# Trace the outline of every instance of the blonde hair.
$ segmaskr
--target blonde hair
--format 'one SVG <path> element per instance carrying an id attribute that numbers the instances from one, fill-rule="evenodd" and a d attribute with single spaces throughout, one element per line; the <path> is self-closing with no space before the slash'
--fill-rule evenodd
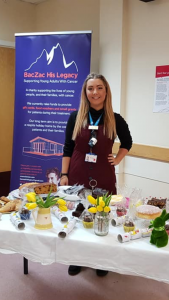
<path id="1" fill-rule="evenodd" d="M 88 114 L 90 107 L 90 103 L 87 98 L 86 92 L 86 88 L 88 80 L 93 79 L 100 79 L 103 83 L 106 89 L 106 98 L 104 102 L 104 117 L 103 132 L 107 137 L 111 139 L 115 139 L 116 137 L 116 127 L 114 114 L 112 104 L 112 99 L 110 87 L 107 81 L 103 75 L 94 73 L 90 73 L 92 74 L 89 74 L 84 82 L 82 89 L 81 94 L 80 104 L 77 116 L 73 133 L 72 138 L 74 141 L 79 133 L 80 134 L 82 128 L 86 127 L 88 119 Z"/>

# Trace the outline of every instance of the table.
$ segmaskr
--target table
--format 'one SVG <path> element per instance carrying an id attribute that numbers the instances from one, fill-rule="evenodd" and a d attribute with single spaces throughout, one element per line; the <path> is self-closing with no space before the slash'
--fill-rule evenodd
<path id="1" fill-rule="evenodd" d="M 34 228 L 34 221 L 31 215 L 30 220 L 25 221 L 26 226 L 24 230 L 17 230 L 11 222 L 9 215 L 3 214 L 0 223 L 0 253 L 18 253 L 27 259 L 34 262 L 38 262 L 44 265 L 55 263 L 55 262 L 68 265 L 78 265 L 107 270 L 117 273 L 144 277 L 149 278 L 167 283 L 169 283 L 169 245 L 163 248 L 158 248 L 155 246 L 150 244 L 149 237 L 131 241 L 124 243 L 119 243 L 117 239 L 117 235 L 124 232 L 122 226 L 118 227 L 114 227 L 110 224 L 110 230 L 108 235 L 103 237 L 97 236 L 94 233 L 93 229 L 85 229 L 80 221 L 78 222 L 72 232 L 64 239 L 58 238 L 58 232 L 62 229 L 63 225 L 53 214 L 52 217 L 53 228 L 48 230 L 38 230 Z M 69 216 L 71 213 L 69 210 Z"/>

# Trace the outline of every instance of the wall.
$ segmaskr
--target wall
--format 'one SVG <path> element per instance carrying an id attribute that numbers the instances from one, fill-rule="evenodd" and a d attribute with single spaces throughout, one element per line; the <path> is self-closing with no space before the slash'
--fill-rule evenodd
<path id="1" fill-rule="evenodd" d="M 121 100 L 122 82 L 121 78 L 122 74 L 122 56 L 123 46 L 122 48 L 123 34 L 122 30 L 123 24 L 123 0 L 106 0 L 106 6 L 104 0 L 101 0 L 100 3 L 100 54 L 99 68 L 99 72 L 105 76 L 109 83 L 111 88 L 112 94 L 113 107 L 114 111 L 120 113 L 122 106 Z M 118 166 L 116 168 L 116 173 L 123 173 L 123 162 Z"/>
<path id="2" fill-rule="evenodd" d="M 127 104 L 126 111 L 126 115 L 129 120 L 132 127 L 132 132 L 135 143 L 139 143 L 144 144 L 165 147 L 169 147 L 169 139 L 166 135 L 162 134 L 169 125 L 169 114 L 165 113 L 153 113 L 153 106 L 155 86 L 155 66 L 169 64 L 168 53 L 169 53 L 168 26 L 169 0 L 155 0 L 154 2 L 146 3 L 139 1 L 131 0 L 127 0 L 128 5 L 126 7 L 127 11 L 128 35 L 127 39 L 128 41 L 128 52 L 127 85 L 126 98 Z M 135 127 L 135 119 L 139 123 Z"/>
<path id="3" fill-rule="evenodd" d="M 100 11 L 100 41 L 101 45 L 100 68 L 100 72 L 106 76 L 110 83 L 112 91 L 114 110 L 119 112 L 124 116 L 128 123 L 131 131 L 134 143 L 163 147 L 169 148 L 169 134 L 167 130 L 169 126 L 169 114 L 157 114 L 153 113 L 153 106 L 155 86 L 155 66 L 169 64 L 168 57 L 169 48 L 168 31 L 168 24 L 169 0 L 156 0 L 152 2 L 146 3 L 136 0 L 126 0 L 118 1 L 112 0 L 105 1 L 101 0 Z M 136 182 L 138 187 L 144 189 L 146 178 L 150 181 L 156 181 L 159 190 L 158 195 L 165 189 L 165 195 L 168 196 L 169 190 L 169 164 L 157 161 L 132 157 L 126 157 L 122 164 L 122 168 L 116 168 L 117 176 L 119 180 L 134 186 Z M 152 185 L 148 183 L 146 192 L 152 195 L 151 189 Z M 124 171 L 124 175 L 118 175 Z M 162 183 L 160 192 L 160 182 Z"/>
<path id="4" fill-rule="evenodd" d="M 1 145 L 0 158 L 0 172 L 11 171 L 12 150 L 13 130 L 14 104 L 14 79 L 15 57 L 15 49 L 9 49 L 1 48 L 1 64 L 0 69 L 1 73 L 1 80 L 0 85 L 1 89 L 0 102 L 1 111 L 0 126 L 0 141 Z M 14 36 L 16 32 L 30 32 L 34 30 L 35 24 L 35 8 L 33 5 L 14 0 L 6 0 L 6 2 L 0 0 L 0 46 L 7 47 L 14 47 L 15 36 Z"/>
<path id="5" fill-rule="evenodd" d="M 156 66 L 169 64 L 168 56 L 169 48 L 169 40 L 167 39 L 168 31 L 168 24 L 169 0 L 155 0 L 154 2 L 146 3 L 140 1 L 130 0 L 126 0 L 127 24 L 127 65 L 126 80 L 127 84 L 126 95 L 126 117 L 130 125 L 134 142 L 140 144 L 163 147 L 169 148 L 169 132 L 166 130 L 169 126 L 169 114 L 165 113 L 153 113 L 153 106 L 155 86 L 155 70 Z M 158 182 L 165 182 L 167 194 L 169 193 L 169 164 L 161 162 L 129 157 L 127 157 L 125 161 L 125 165 L 124 169 L 125 173 L 131 174 L 155 180 Z"/>
<path id="6" fill-rule="evenodd" d="M 45 31 L 49 32 L 64 31 L 80 31 L 91 30 L 93 31 L 92 38 L 92 43 L 91 66 L 91 71 L 98 72 L 99 58 L 99 24 L 100 20 L 99 17 L 100 1 L 98 0 L 65 0 L 49 0 L 36 6 L 36 30 L 40 32 Z"/>
<path id="7" fill-rule="evenodd" d="M 0 143 L 1 147 L 0 148 L 0 172 L 10 171 L 11 167 L 12 149 L 13 132 L 14 110 L 14 92 L 15 70 L 15 50 L 11 48 L 0 47 L 0 75 L 1 73 L 0 88 L 1 93 L 0 100 Z"/>
<path id="8" fill-rule="evenodd" d="M 0 1 L 0 40 L 14 42 L 15 40 L 14 34 L 16 33 L 23 32 L 31 32 L 34 30 L 35 26 L 35 6 L 28 3 L 21 2 L 17 0 L 6 0 L 6 2 L 2 1 Z"/>

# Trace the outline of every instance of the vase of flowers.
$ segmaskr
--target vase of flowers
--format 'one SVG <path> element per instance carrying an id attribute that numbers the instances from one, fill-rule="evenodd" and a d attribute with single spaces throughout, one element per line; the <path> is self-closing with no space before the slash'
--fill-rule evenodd
<path id="1" fill-rule="evenodd" d="M 26 206 L 28 210 L 32 210 L 32 214 L 35 222 L 35 228 L 38 229 L 44 230 L 45 229 L 49 229 L 53 227 L 51 219 L 51 214 L 50 207 L 53 206 L 58 206 L 61 211 L 67 211 L 66 201 L 58 197 L 52 196 L 51 198 L 51 192 L 48 193 L 46 200 L 43 200 L 43 198 L 33 192 L 31 192 L 25 195 L 28 201 L 25 206 Z"/>
<path id="2" fill-rule="evenodd" d="M 101 212 L 97 212 L 95 216 L 94 223 L 94 231 L 96 235 L 103 236 L 107 235 L 109 231 L 109 213 Z"/>
<path id="3" fill-rule="evenodd" d="M 87 198 L 88 200 L 93 206 L 88 209 L 91 213 L 95 214 L 94 219 L 94 231 L 96 235 L 103 236 L 107 235 L 109 231 L 109 222 L 110 218 L 109 217 L 109 213 L 111 210 L 109 206 L 111 198 L 112 195 L 108 195 L 108 193 L 101 197 L 97 197 L 97 199 L 89 195 Z"/>

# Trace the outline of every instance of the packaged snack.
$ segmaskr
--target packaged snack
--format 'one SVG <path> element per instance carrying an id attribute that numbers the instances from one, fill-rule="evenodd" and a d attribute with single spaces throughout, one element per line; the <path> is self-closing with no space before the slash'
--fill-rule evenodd
<path id="1" fill-rule="evenodd" d="M 119 217 L 123 216 L 127 214 L 127 208 L 126 210 L 125 206 L 121 205 L 118 205 L 116 211 L 117 216 Z"/>
<path id="2" fill-rule="evenodd" d="M 93 219 L 93 215 L 89 212 L 85 211 L 83 214 L 82 219 L 83 226 L 86 228 L 93 228 L 93 222 L 94 224 Z"/>

